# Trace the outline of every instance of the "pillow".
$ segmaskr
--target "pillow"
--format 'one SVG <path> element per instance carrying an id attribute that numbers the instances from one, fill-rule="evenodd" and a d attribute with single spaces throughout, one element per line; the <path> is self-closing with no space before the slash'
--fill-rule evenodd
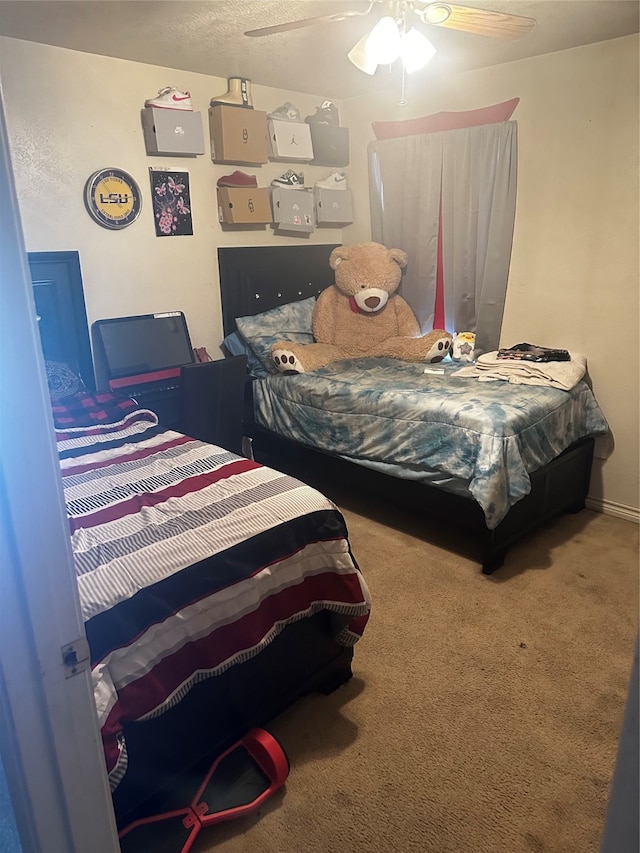
<path id="1" fill-rule="evenodd" d="M 501 122 L 509 120 L 519 102 L 519 97 L 507 101 L 478 109 L 459 112 L 441 112 L 419 118 L 406 120 L 373 122 L 372 126 L 375 136 L 379 140 L 433 132 L 443 131 Z"/>
<path id="2" fill-rule="evenodd" d="M 292 343 L 308 344 L 314 342 L 314 338 L 312 332 L 298 332 L 287 331 L 274 334 L 252 336 L 247 340 L 253 353 L 253 357 L 257 362 L 257 367 L 252 371 L 252 375 L 260 378 L 278 372 L 270 357 L 270 352 L 272 345 L 280 340 Z"/>
<path id="3" fill-rule="evenodd" d="M 249 349 L 246 353 L 248 357 L 248 366 L 252 376 L 261 378 L 277 371 L 270 358 L 270 346 L 279 340 L 302 343 L 312 343 L 314 340 L 312 332 L 312 321 L 316 300 L 314 296 L 305 299 L 282 305 L 256 315 L 241 317 L 236 319 L 236 324 L 243 342 Z M 229 352 L 233 352 L 230 347 L 239 348 L 237 340 L 230 340 Z M 224 340 L 226 346 L 228 339 L 233 339 L 233 333 Z"/>
<path id="4" fill-rule="evenodd" d="M 264 373 L 264 369 L 261 361 L 254 352 L 251 347 L 245 340 L 240 333 L 236 331 L 226 336 L 223 341 L 223 347 L 230 356 L 246 355 L 248 364 L 249 373 L 254 376 L 258 376 L 260 372 Z"/>
<path id="5" fill-rule="evenodd" d="M 85 389 L 83 381 L 71 368 L 66 362 L 45 360 L 45 368 L 50 398 L 53 402 L 60 399 L 74 394 Z"/>
<path id="6" fill-rule="evenodd" d="M 316 300 L 315 296 L 309 298 L 295 302 L 285 304 L 256 315 L 237 318 L 236 325 L 245 340 L 257 335 L 271 335 L 282 336 L 285 332 L 300 333 L 312 333 L 312 318 Z"/>

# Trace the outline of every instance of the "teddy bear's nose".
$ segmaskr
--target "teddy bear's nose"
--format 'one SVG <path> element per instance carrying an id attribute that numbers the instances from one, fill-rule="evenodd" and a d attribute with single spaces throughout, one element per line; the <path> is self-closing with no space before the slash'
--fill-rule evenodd
<path id="1" fill-rule="evenodd" d="M 373 309 L 378 306 L 380 302 L 380 298 L 376 296 L 371 296 L 365 299 L 365 303 L 367 307 Z"/>

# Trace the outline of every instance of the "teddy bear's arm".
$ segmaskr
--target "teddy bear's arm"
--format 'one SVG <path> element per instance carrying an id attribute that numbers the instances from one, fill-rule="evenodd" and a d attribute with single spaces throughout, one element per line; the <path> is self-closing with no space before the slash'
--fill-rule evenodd
<path id="1" fill-rule="evenodd" d="M 408 337 L 416 337 L 421 334 L 421 330 L 417 320 L 412 310 L 406 301 L 398 294 L 393 297 L 397 320 L 398 335 Z"/>
<path id="2" fill-rule="evenodd" d="M 336 344 L 337 315 L 339 298 L 339 294 L 335 287 L 327 287 L 318 297 L 313 313 L 312 324 L 312 330 L 316 343 Z"/>

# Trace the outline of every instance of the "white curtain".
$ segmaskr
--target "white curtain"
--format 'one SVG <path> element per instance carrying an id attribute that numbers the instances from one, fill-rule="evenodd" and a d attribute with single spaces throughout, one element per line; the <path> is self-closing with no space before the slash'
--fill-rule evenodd
<path id="1" fill-rule="evenodd" d="M 448 331 L 475 331 L 478 350 L 487 351 L 498 348 L 506 292 L 515 214 L 517 166 L 517 122 L 505 122 L 449 131 L 376 141 L 369 144 L 369 167 L 372 239 L 388 246 L 405 249 L 409 258 L 401 289 L 402 294 L 412 307 L 425 333 L 433 327 L 436 294 L 438 225 L 442 204 L 442 225 L 445 325 Z"/>

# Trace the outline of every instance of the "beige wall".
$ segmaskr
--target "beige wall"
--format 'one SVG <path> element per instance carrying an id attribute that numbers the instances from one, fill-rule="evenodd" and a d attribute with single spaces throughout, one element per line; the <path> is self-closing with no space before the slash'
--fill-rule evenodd
<path id="1" fill-rule="evenodd" d="M 515 233 L 501 343 L 507 347 L 523 340 L 585 353 L 595 394 L 610 424 L 615 447 L 611 454 L 610 442 L 600 440 L 596 458 L 590 493 L 595 507 L 605 502 L 607 511 L 637 519 L 639 503 L 639 390 L 638 121 L 638 36 L 631 36 L 436 80 L 415 88 L 408 77 L 406 107 L 398 107 L 399 93 L 344 101 L 341 110 L 343 121 L 351 127 L 352 151 L 362 152 L 362 157 L 352 158 L 351 182 L 356 198 L 367 196 L 366 146 L 373 137 L 371 121 L 413 118 L 441 111 L 473 109 L 517 97 L 521 99 L 512 118 L 519 124 L 519 172 Z M 343 233 L 346 243 L 370 239 L 368 211 Z"/>
<path id="2" fill-rule="evenodd" d="M 244 228 L 220 225 L 217 212 L 216 180 L 238 168 L 257 176 L 262 187 L 289 168 L 304 172 L 307 184 L 327 175 L 327 168 L 275 161 L 256 168 L 211 163 L 207 112 L 210 99 L 227 91 L 227 80 L 0 37 L 0 71 L 14 168 L 27 251 L 79 250 L 89 322 L 105 317 L 170 310 L 185 311 L 194 345 L 204 345 L 217 355 L 222 336 L 217 257 L 218 246 L 343 242 L 340 229 L 320 228 L 310 237 L 275 235 L 271 226 Z M 144 101 L 167 84 L 191 91 L 194 110 L 201 110 L 206 154 L 195 157 L 147 156 L 144 145 L 140 115 Z M 110 165 L 122 168 L 136 179 L 143 195 L 143 209 L 137 221 L 119 233 L 106 230 L 91 221 L 83 205 L 83 188 L 90 173 Z M 194 235 L 157 239 L 154 228 L 148 168 L 165 166 L 189 171 Z M 253 107 L 269 111 L 289 100 L 305 115 L 314 113 L 322 98 L 253 85 Z"/>
<path id="3" fill-rule="evenodd" d="M 639 505 L 638 412 L 638 37 L 633 36 L 429 82 L 418 88 L 408 81 L 409 106 L 398 108 L 399 93 L 341 102 L 341 123 L 351 128 L 351 165 L 347 171 L 354 194 L 356 222 L 344 230 L 317 230 L 312 242 L 353 242 L 369 239 L 366 145 L 373 137 L 370 121 L 414 117 L 441 110 L 468 110 L 517 96 L 522 99 L 514 115 L 519 127 L 519 183 L 513 254 L 501 344 L 508 345 L 525 340 L 586 353 L 595 393 L 611 425 L 614 449 L 599 441 L 596 461 L 591 486 L 591 504 L 624 517 L 637 518 Z M 226 90 L 226 80 L 0 38 L 0 70 L 25 236 L 28 251 L 77 249 L 80 253 L 90 322 L 100 317 L 160 310 L 185 310 L 195 344 L 217 349 L 222 336 L 216 251 L 222 245 L 300 244 L 301 239 L 276 237 L 271 230 L 223 231 L 216 218 L 215 181 L 234 167 L 212 165 L 208 154 L 194 158 L 151 158 L 145 154 L 139 115 L 142 102 L 164 84 L 191 90 L 195 109 L 202 110 L 205 135 L 208 100 Z M 145 201 L 140 219 L 122 232 L 108 232 L 91 222 L 81 203 L 85 179 L 96 169 L 111 165 L 126 169 L 139 181 Z M 147 167 L 165 165 L 189 170 L 194 218 L 194 237 L 155 238 L 151 214 Z M 305 114 L 313 112 L 322 98 L 254 86 L 254 106 L 269 110 L 290 99 Z M 271 163 L 254 170 L 263 186 L 287 168 L 286 164 Z M 304 167 L 308 184 L 327 173 L 321 167 Z"/>

